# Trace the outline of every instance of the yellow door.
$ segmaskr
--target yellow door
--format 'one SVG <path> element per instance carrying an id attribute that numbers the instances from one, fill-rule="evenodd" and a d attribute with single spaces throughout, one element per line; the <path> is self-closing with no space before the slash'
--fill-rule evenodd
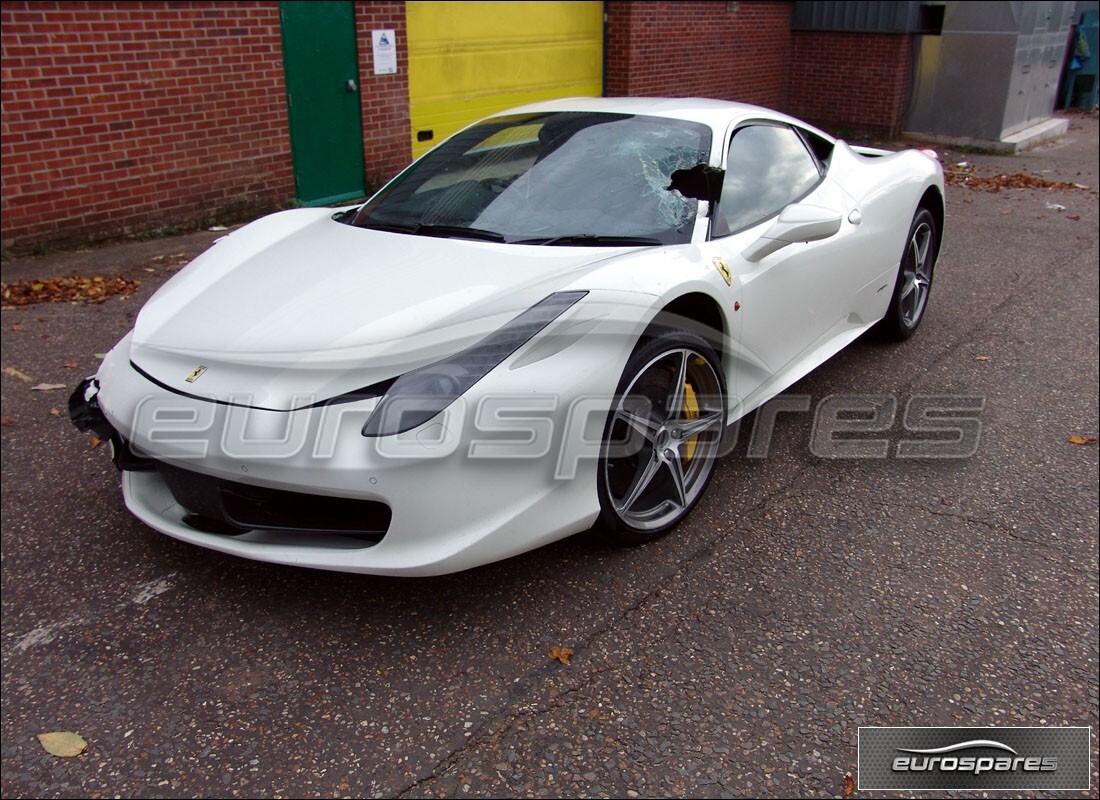
<path id="1" fill-rule="evenodd" d="M 563 97 L 602 95 L 603 56 L 603 2 L 438 2 L 409 0 L 406 4 L 409 56 L 409 82 L 412 152 L 416 157 L 467 124 L 489 114 L 520 104 Z"/>

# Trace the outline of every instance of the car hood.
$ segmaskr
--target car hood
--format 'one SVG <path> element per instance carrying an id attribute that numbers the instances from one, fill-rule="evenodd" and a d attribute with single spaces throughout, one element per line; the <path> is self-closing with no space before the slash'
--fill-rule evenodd
<path id="1" fill-rule="evenodd" d="M 451 354 L 476 342 L 552 292 L 562 289 L 598 264 L 636 248 L 539 247 L 415 236 L 357 228 L 332 220 L 332 209 L 302 209 L 270 215 L 224 238 L 166 283 L 139 313 L 131 344 L 131 361 L 149 377 L 171 389 L 220 400 L 282 410 L 320 401 L 382 381 Z"/>

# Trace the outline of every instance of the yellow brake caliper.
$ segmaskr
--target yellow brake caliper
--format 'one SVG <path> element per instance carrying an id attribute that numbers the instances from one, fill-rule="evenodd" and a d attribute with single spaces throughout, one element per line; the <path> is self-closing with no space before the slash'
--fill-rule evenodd
<path id="1" fill-rule="evenodd" d="M 694 390 L 690 383 L 685 383 L 684 387 L 683 410 L 683 416 L 686 421 L 690 421 L 698 419 L 700 415 L 700 408 Z M 696 449 L 698 436 L 695 436 L 684 443 L 682 451 L 682 459 L 685 467 L 690 464 Z"/>

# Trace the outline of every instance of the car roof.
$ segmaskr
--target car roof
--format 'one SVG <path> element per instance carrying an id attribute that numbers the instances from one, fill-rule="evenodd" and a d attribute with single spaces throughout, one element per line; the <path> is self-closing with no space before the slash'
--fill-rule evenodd
<path id="1" fill-rule="evenodd" d="M 721 132 L 731 123 L 742 119 L 759 118 L 776 120 L 798 125 L 832 141 L 833 137 L 802 121 L 779 112 L 759 106 L 745 103 L 705 98 L 604 97 L 574 97 L 530 104 L 500 112 L 497 116 L 521 113 L 579 111 L 634 114 L 672 118 L 701 123 Z"/>

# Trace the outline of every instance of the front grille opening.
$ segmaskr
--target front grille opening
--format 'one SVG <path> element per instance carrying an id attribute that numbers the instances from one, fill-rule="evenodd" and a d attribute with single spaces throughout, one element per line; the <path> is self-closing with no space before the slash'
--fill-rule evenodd
<path id="1" fill-rule="evenodd" d="M 382 502 L 322 496 L 247 485 L 193 472 L 157 461 L 156 468 L 177 502 L 190 513 L 182 520 L 192 528 L 208 533 L 238 535 L 251 530 L 344 535 L 379 542 L 388 530 L 392 516 L 390 508 Z"/>

